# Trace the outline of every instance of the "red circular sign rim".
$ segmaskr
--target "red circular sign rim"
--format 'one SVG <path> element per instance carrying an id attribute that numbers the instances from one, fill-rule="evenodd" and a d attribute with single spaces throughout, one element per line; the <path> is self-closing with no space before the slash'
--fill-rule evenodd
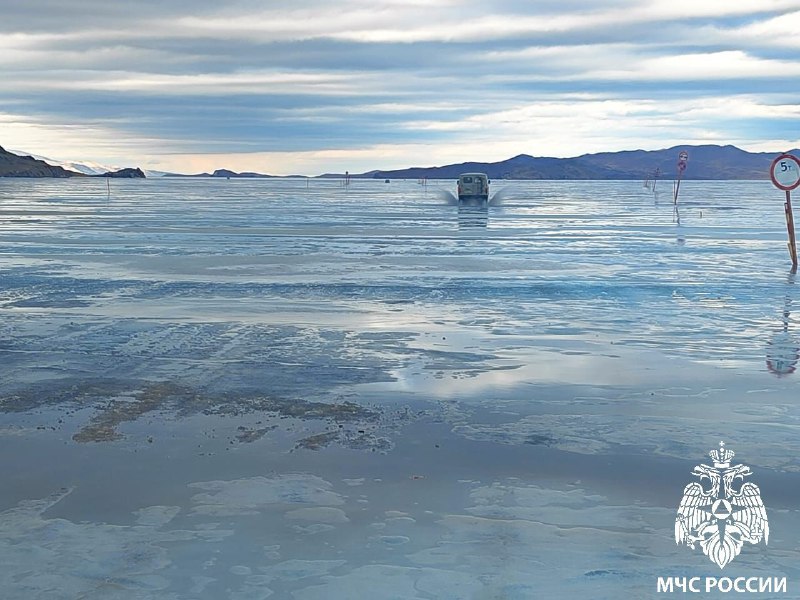
<path id="1" fill-rule="evenodd" d="M 794 161 L 797 165 L 799 173 L 800 171 L 800 159 L 791 154 L 782 154 L 774 159 L 770 167 L 770 178 L 773 184 L 778 188 L 785 191 L 790 191 L 800 186 L 800 178 L 792 186 L 785 186 L 777 182 L 774 175 L 774 169 L 779 161 L 788 159 Z"/>

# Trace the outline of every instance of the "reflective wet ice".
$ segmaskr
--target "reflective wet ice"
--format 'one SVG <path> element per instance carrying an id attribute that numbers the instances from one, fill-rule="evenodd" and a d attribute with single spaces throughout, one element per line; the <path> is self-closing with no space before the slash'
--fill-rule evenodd
<path id="1" fill-rule="evenodd" d="M 485 207 L 453 205 L 454 182 L 280 179 L 270 180 L 114 180 L 109 197 L 104 181 L 0 181 L 0 444 L 4 456 L 0 497 L 0 587 L 7 598 L 317 598 L 650 597 L 658 573 L 705 569 L 671 539 L 676 504 L 690 471 L 722 437 L 757 474 L 775 533 L 768 549 L 747 548 L 734 564 L 754 573 L 797 575 L 797 445 L 797 286 L 789 268 L 781 196 L 766 182 L 682 182 L 677 225 L 669 188 L 656 197 L 638 182 L 491 182 L 496 198 Z"/>

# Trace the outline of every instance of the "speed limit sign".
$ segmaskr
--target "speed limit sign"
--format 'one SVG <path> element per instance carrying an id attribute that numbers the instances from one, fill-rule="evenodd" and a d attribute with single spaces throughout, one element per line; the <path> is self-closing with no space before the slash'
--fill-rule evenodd
<path id="1" fill-rule="evenodd" d="M 782 190 L 789 191 L 797 188 L 800 184 L 800 160 L 791 154 L 782 154 L 775 159 L 772 164 L 770 170 L 770 176 L 773 183 L 776 187 Z"/>

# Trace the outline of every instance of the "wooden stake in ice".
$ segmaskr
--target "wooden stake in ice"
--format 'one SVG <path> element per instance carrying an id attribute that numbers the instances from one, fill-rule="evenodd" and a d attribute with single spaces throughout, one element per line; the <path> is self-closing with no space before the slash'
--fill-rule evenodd
<path id="1" fill-rule="evenodd" d="M 798 266 L 797 249 L 792 208 L 790 191 L 800 186 L 800 160 L 791 154 L 782 154 L 775 159 L 772 164 L 770 170 L 770 176 L 774 185 L 785 192 L 786 196 L 784 207 L 787 226 L 787 230 L 789 239 L 788 243 L 789 251 L 794 269 Z"/>
<path id="2" fill-rule="evenodd" d="M 679 154 L 677 166 L 677 179 L 673 184 L 673 200 L 674 204 L 673 221 L 679 225 L 680 225 L 680 217 L 677 202 L 682 175 L 687 166 L 688 158 L 688 152 L 682 150 Z"/>
<path id="3" fill-rule="evenodd" d="M 786 190 L 786 200 L 784 204 L 786 220 L 787 222 L 787 230 L 789 238 L 789 250 L 793 266 L 797 267 L 798 263 L 796 239 L 795 233 L 790 191 Z"/>

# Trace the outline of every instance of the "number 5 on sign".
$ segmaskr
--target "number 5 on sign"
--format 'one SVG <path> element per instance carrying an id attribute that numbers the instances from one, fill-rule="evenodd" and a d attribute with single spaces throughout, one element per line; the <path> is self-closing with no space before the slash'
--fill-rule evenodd
<path id="1" fill-rule="evenodd" d="M 800 183 L 800 161 L 794 156 L 790 154 L 783 154 L 773 161 L 770 174 L 773 184 L 780 189 L 787 191 L 797 188 Z"/>

